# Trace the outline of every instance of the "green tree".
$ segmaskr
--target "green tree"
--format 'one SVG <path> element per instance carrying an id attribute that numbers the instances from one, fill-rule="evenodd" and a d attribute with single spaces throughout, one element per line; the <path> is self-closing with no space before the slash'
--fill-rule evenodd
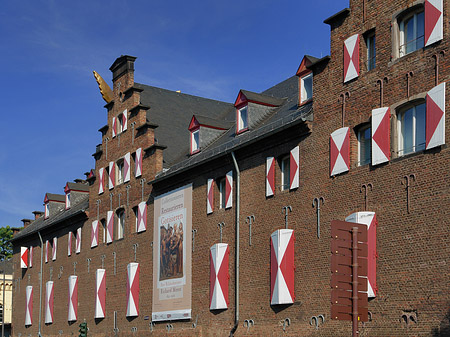
<path id="1" fill-rule="evenodd" d="M 5 227 L 0 228 L 0 254 L 2 254 L 8 258 L 12 257 L 12 252 L 13 254 L 12 248 L 12 244 L 10 240 L 13 238 L 13 232 L 9 225 Z M 2 256 L 1 258 L 0 256 L 0 260 L 3 260 Z"/>

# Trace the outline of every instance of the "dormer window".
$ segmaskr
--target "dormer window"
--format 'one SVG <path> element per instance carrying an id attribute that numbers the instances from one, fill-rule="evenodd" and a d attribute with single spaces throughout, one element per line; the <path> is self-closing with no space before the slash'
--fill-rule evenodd
<path id="1" fill-rule="evenodd" d="M 44 204 L 45 210 L 44 215 L 44 219 L 47 219 L 49 216 L 49 204 L 47 203 Z"/>
<path id="2" fill-rule="evenodd" d="M 313 75 L 314 74 L 310 73 L 300 78 L 302 79 L 301 80 L 301 103 L 303 103 L 312 99 L 313 87 Z"/>
<path id="3" fill-rule="evenodd" d="M 237 122 L 238 127 L 237 132 L 239 133 L 244 131 L 248 129 L 248 106 L 245 106 L 237 110 L 239 111 L 238 112 L 237 114 L 238 124 Z"/>
<path id="4" fill-rule="evenodd" d="M 200 149 L 200 130 L 198 129 L 196 130 L 191 132 L 191 154 L 193 154 L 199 151 Z"/>
<path id="5" fill-rule="evenodd" d="M 71 197 L 70 192 L 67 192 L 66 195 L 66 199 L 65 197 L 66 201 L 65 204 L 65 208 L 68 209 L 71 207 Z"/>
<path id="6" fill-rule="evenodd" d="M 312 70 L 308 67 L 318 60 L 317 58 L 311 56 L 305 55 L 302 60 L 297 71 L 296 75 L 299 79 L 298 86 L 299 84 L 299 95 L 298 99 L 299 105 L 305 104 L 313 99 L 313 74 Z"/>
<path id="7" fill-rule="evenodd" d="M 228 129 L 233 125 L 231 121 L 217 120 L 212 118 L 199 115 L 193 115 L 190 123 L 188 129 L 190 133 L 190 154 L 192 155 L 197 153 L 201 151 L 201 149 L 207 148 L 210 143 L 211 143 L 221 135 Z"/>

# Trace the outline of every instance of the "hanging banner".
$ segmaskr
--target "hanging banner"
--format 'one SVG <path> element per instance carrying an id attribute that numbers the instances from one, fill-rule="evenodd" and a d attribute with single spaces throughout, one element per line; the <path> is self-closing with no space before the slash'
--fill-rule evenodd
<path id="1" fill-rule="evenodd" d="M 154 225 L 153 266 L 153 290 L 152 313 L 152 321 L 178 320 L 191 318 L 191 265 L 192 237 L 192 186 L 191 184 L 156 197 L 154 203 Z"/>

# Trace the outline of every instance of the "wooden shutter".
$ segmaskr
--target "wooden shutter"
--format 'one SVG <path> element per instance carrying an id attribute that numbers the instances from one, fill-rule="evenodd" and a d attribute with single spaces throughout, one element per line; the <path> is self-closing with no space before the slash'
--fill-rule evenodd
<path id="1" fill-rule="evenodd" d="M 117 119 L 118 118 L 114 117 L 112 119 L 112 137 L 114 138 L 116 136 L 117 130 L 116 128 L 117 124 Z"/>
<path id="2" fill-rule="evenodd" d="M 25 322 L 25 326 L 31 326 L 33 321 L 33 286 L 27 286 L 26 289 L 26 303 Z"/>
<path id="3" fill-rule="evenodd" d="M 426 149 L 428 149 L 439 146 L 445 144 L 445 81 L 437 86 L 428 91 L 426 98 Z"/>
<path id="4" fill-rule="evenodd" d="M 73 235 L 72 232 L 69 232 L 68 235 L 68 256 L 71 256 L 72 250 L 72 239 Z"/>
<path id="5" fill-rule="evenodd" d="M 44 257 L 45 263 L 48 263 L 49 246 L 50 244 L 48 240 L 46 240 L 45 247 Z"/>
<path id="6" fill-rule="evenodd" d="M 266 197 L 268 197 L 274 195 L 275 187 L 275 161 L 274 157 L 267 157 L 266 160 Z"/>
<path id="7" fill-rule="evenodd" d="M 99 171 L 99 187 L 98 194 L 102 194 L 104 191 L 104 168 L 100 168 Z"/>
<path id="8" fill-rule="evenodd" d="M 229 304 L 229 251 L 228 244 L 222 243 L 214 244 L 210 249 L 210 310 L 227 309 Z"/>
<path id="9" fill-rule="evenodd" d="M 27 269 L 28 267 L 28 249 L 25 247 L 21 247 L 21 258 L 20 262 L 22 270 L 23 269 Z"/>
<path id="10" fill-rule="evenodd" d="M 349 170 L 350 162 L 349 127 L 343 127 L 333 132 L 330 136 L 330 174 L 331 176 L 348 171 Z"/>
<path id="11" fill-rule="evenodd" d="M 130 158 L 131 156 L 129 151 L 124 157 L 124 169 L 123 167 L 124 173 L 124 182 L 126 182 L 130 181 Z"/>
<path id="12" fill-rule="evenodd" d="M 70 275 L 68 280 L 69 286 L 69 294 L 68 303 L 69 301 L 68 308 L 69 306 L 68 313 L 68 321 L 76 321 L 77 319 L 78 296 L 78 277 L 74 275 Z"/>
<path id="13" fill-rule="evenodd" d="M 214 210 L 214 179 L 208 179 L 207 184 L 207 214 L 209 214 L 213 212 Z"/>
<path id="14" fill-rule="evenodd" d="M 138 148 L 136 151 L 135 162 L 135 177 L 137 177 L 141 176 L 142 172 L 142 148 Z"/>
<path id="15" fill-rule="evenodd" d="M 226 174 L 226 186 L 225 190 L 226 198 L 226 204 L 225 208 L 231 208 L 232 206 L 232 202 L 233 184 L 233 173 L 234 172 L 230 171 Z"/>
<path id="16" fill-rule="evenodd" d="M 127 109 L 125 109 L 122 114 L 122 131 L 128 130 L 127 129 L 127 124 L 128 120 L 127 113 Z"/>
<path id="17" fill-rule="evenodd" d="M 359 76 L 359 35 L 355 34 L 348 38 L 344 42 L 344 83 L 345 83 Z"/>
<path id="18" fill-rule="evenodd" d="M 110 162 L 109 163 L 109 178 L 108 176 L 109 182 L 109 188 L 110 190 L 114 188 L 115 184 L 115 163 L 116 162 L 112 161 Z"/>
<path id="19" fill-rule="evenodd" d="M 137 232 L 142 232 L 146 230 L 147 224 L 147 205 L 145 201 L 139 203 L 138 208 L 137 228 Z"/>
<path id="20" fill-rule="evenodd" d="M 92 223 L 91 236 L 91 248 L 98 246 L 98 242 L 99 226 L 99 222 L 98 220 L 94 220 Z"/>
<path id="21" fill-rule="evenodd" d="M 54 237 L 53 239 L 52 256 L 52 260 L 54 261 L 56 260 L 57 252 L 57 237 Z"/>
<path id="22" fill-rule="evenodd" d="M 108 211 L 107 214 L 107 243 L 111 243 L 113 241 L 114 223 L 114 212 L 112 211 Z"/>
<path id="23" fill-rule="evenodd" d="M 75 253 L 78 254 L 81 252 L 81 239 L 82 229 L 80 226 L 77 230 L 76 235 L 76 248 Z"/>
<path id="24" fill-rule="evenodd" d="M 29 249 L 29 268 L 32 268 L 33 264 L 33 246 L 30 246 Z"/>
<path id="25" fill-rule="evenodd" d="M 46 284 L 45 289 L 46 287 L 45 296 L 45 324 L 49 324 L 53 323 L 53 318 L 54 298 L 54 286 L 53 281 L 47 281 Z"/>
<path id="26" fill-rule="evenodd" d="M 371 132 L 372 140 L 371 138 L 372 165 L 377 165 L 386 162 L 390 160 L 390 107 L 384 107 L 372 110 L 371 127 Z"/>
<path id="27" fill-rule="evenodd" d="M 126 316 L 128 317 L 139 316 L 139 278 L 140 270 L 139 263 L 129 263 L 127 267 L 127 307 Z"/>
<path id="28" fill-rule="evenodd" d="M 96 272 L 96 289 L 95 312 L 95 317 L 96 319 L 103 318 L 105 317 L 106 307 L 106 274 L 105 269 L 97 269 Z"/>
<path id="29" fill-rule="evenodd" d="M 290 189 L 294 189 L 299 187 L 299 146 L 296 146 L 295 148 L 290 151 Z"/>
<path id="30" fill-rule="evenodd" d="M 424 19 L 425 23 L 424 32 L 425 42 L 425 46 L 428 46 L 434 43 L 443 39 L 443 0 L 425 0 L 425 17 Z"/>

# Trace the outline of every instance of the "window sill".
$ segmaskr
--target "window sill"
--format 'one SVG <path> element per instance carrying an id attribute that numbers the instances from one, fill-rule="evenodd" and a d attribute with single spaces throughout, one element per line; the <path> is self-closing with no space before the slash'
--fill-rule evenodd
<path id="1" fill-rule="evenodd" d="M 388 63 L 388 67 L 395 65 L 395 64 L 401 60 L 407 59 L 413 55 L 417 54 L 420 51 L 424 52 L 425 47 L 422 47 L 402 56 L 399 56 L 394 58 L 389 62 Z"/>
<path id="2" fill-rule="evenodd" d="M 239 135 L 247 131 L 249 131 L 249 128 L 248 127 L 240 130 L 238 130 L 236 131 L 236 135 Z"/>

